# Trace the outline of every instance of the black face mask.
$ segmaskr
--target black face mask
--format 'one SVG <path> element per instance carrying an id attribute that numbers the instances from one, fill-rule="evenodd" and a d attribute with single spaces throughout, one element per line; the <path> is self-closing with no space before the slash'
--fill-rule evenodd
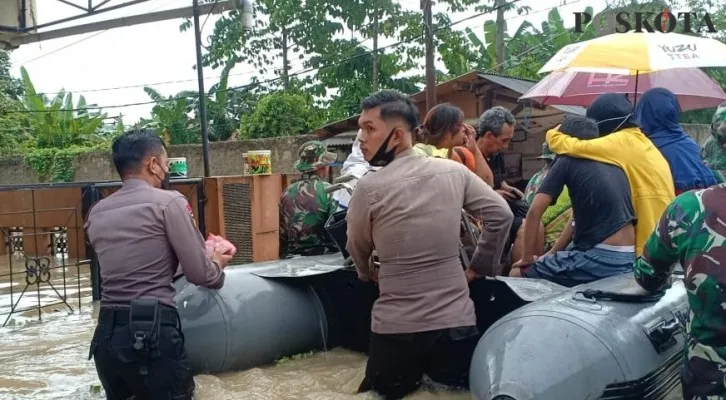
<path id="1" fill-rule="evenodd" d="M 167 173 L 164 173 L 164 178 L 161 179 L 161 189 L 165 190 L 169 190 L 171 186 L 170 185 L 170 176 L 169 172 L 165 172 Z M 162 170 L 163 172 L 163 167 Z"/>
<path id="2" fill-rule="evenodd" d="M 388 146 L 393 134 L 397 128 L 394 128 L 389 134 L 385 141 L 381 145 L 377 151 L 373 156 L 369 162 L 370 165 L 376 167 L 383 167 L 389 164 L 395 158 L 395 154 L 396 148 L 390 149 L 392 150 L 387 150 Z"/>

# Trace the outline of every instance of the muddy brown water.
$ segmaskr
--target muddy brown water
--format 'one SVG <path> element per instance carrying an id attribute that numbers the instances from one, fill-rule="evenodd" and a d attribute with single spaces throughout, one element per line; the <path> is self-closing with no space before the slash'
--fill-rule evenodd
<path id="1" fill-rule="evenodd" d="M 44 322 L 28 322 L 22 327 L 0 329 L 0 362 L 2 366 L 2 375 L 0 379 L 0 399 L 103 399 L 93 363 L 87 360 L 88 348 L 95 324 L 95 316 L 98 307 L 85 298 L 86 307 L 82 312 L 69 315 L 64 310 L 51 315 L 45 314 Z M 334 349 L 327 352 L 305 355 L 297 359 L 282 360 L 272 366 L 216 375 L 200 375 L 195 378 L 197 386 L 195 400 L 247 399 L 251 400 L 336 399 L 377 399 L 371 394 L 355 395 L 357 388 L 364 375 L 365 355 L 341 349 Z M 421 400 L 430 399 L 469 399 L 466 393 L 448 393 L 423 391 L 408 398 Z"/>
<path id="2" fill-rule="evenodd" d="M 58 293 L 64 294 L 74 311 L 70 312 L 66 305 L 56 305 L 43 310 L 42 321 L 38 321 L 38 313 L 34 310 L 12 315 L 7 326 L 0 330 L 0 399 L 27 399 L 38 400 L 61 399 L 94 400 L 105 398 L 99 385 L 93 362 L 88 360 L 88 348 L 96 322 L 98 304 L 91 302 L 88 267 L 83 267 L 78 275 L 76 266 L 66 268 L 66 286 L 62 285 L 62 274 L 55 273 L 51 281 L 59 292 L 53 290 L 46 284 L 29 289 L 18 304 L 32 307 L 40 300 L 41 304 L 53 304 L 59 302 Z M 195 376 L 197 387 L 195 400 L 295 400 L 304 399 L 315 400 L 378 399 L 373 394 L 354 394 L 364 375 L 366 357 L 362 354 L 341 349 L 334 350 L 280 361 L 274 365 L 243 371 L 212 375 Z M 17 302 L 19 293 L 25 286 L 24 275 L 22 279 L 0 280 L 0 325 L 4 322 L 10 306 L 9 288 L 13 288 L 13 303 Z M 430 400 L 439 399 L 462 400 L 471 398 L 468 393 L 444 392 L 430 387 L 407 398 L 413 400 Z M 681 397 L 673 393 L 668 400 L 675 400 Z M 3 269 L 0 263 L 0 277 Z"/>

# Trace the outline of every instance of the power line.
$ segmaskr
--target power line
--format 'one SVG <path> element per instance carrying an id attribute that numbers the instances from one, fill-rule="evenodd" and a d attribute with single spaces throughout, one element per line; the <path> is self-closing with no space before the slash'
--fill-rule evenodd
<path id="1" fill-rule="evenodd" d="M 39 92 L 39 94 L 46 95 L 56 95 L 60 93 L 72 93 L 76 94 L 91 93 L 111 91 L 160 86 L 164 85 L 185 83 L 192 82 L 196 82 L 197 78 L 184 79 L 154 82 L 119 86 L 102 88 L 66 90 L 62 92 Z M 367 37 L 355 42 L 340 53 L 345 53 L 357 47 L 373 38 Z M 550 10 L 558 6 L 552 6 L 543 9 L 535 10 L 524 15 L 516 15 L 510 19 L 522 18 L 526 16 Z M 258 74 L 258 69 L 228 74 L 228 77 Z M 478 17 L 494 10 L 490 10 L 482 13 L 473 15 L 457 21 L 456 25 Z M 220 74 L 215 76 L 207 76 L 203 80 L 211 80 L 222 79 Z M 292 64 L 294 66 L 301 66 L 307 62 L 306 60 Z M 576 0 L 566 4 L 568 5 L 580 2 L 582 0 Z M 89 39 L 94 36 L 90 36 L 82 40 Z M 361 30 L 366 28 L 362 26 Z M 212 14 L 207 14 L 207 17 Z M 453 24 L 447 26 L 453 26 Z"/>
<path id="2" fill-rule="evenodd" d="M 64 90 L 64 93 L 89 93 L 110 91 L 159 86 L 163 85 L 184 83 L 191 82 L 196 82 L 197 78 L 184 79 L 164 81 L 120 86 L 103 88 L 86 89 Z M 470 16 L 436 30 L 445 29 L 451 26 L 476 18 L 488 13 L 497 10 L 494 9 Z M 372 39 L 372 37 L 367 37 L 355 42 L 349 47 L 340 52 L 345 53 L 355 48 Z M 237 73 L 228 74 L 228 77 L 237 76 L 241 76 L 257 74 L 259 70 L 250 70 Z M 209 76 L 204 78 L 205 80 L 221 79 L 221 75 Z M 55 95 L 63 92 L 39 92 L 39 94 L 48 95 Z M 528 14 L 534 14 L 539 12 L 546 11 L 557 7 L 548 7 L 550 8 L 541 9 Z M 301 66 L 308 61 L 303 61 L 293 64 L 293 66 Z M 363 31 L 367 26 L 359 28 Z M 515 19 L 524 16 L 516 16 Z M 577 0 L 574 3 L 581 1 Z"/>
<path id="3" fill-rule="evenodd" d="M 195 98 L 195 96 L 181 96 L 157 101 L 155 100 L 114 105 L 97 106 L 75 109 L 43 110 L 25 110 L 9 111 L 6 113 L 42 113 L 62 111 L 81 111 L 98 110 L 112 108 L 121 108 L 162 103 L 183 99 Z M 361 57 L 366 56 L 372 53 L 371 51 L 366 51 L 350 57 L 318 67 L 311 67 L 288 75 L 288 77 L 293 77 L 320 70 L 334 67 Z M 434 32 L 450 28 L 464 21 L 496 11 L 501 8 L 507 7 L 522 0 L 511 0 L 511 1 L 490 9 L 451 23 L 436 28 Z M 279 81 L 284 77 L 277 77 L 266 80 L 229 88 L 217 91 L 217 93 L 247 89 Z M 410 38 L 399 41 L 377 49 L 380 52 L 389 48 L 396 47 L 419 39 L 423 37 L 423 33 Z"/>
<path id="4" fill-rule="evenodd" d="M 184 79 L 165 81 L 128 85 L 112 87 L 89 89 L 65 90 L 62 92 L 40 92 L 37 94 L 48 95 L 54 95 L 62 93 L 87 93 L 111 91 L 147 87 L 151 87 L 172 84 L 192 82 L 196 82 L 198 78 L 190 78 L 188 79 Z M 340 53 L 346 53 L 371 39 L 371 36 L 357 41 L 342 51 Z M 258 70 L 252 70 L 236 73 L 232 73 L 228 74 L 228 77 L 258 74 Z M 222 75 L 204 77 L 204 80 L 221 79 Z M 304 60 L 291 65 L 296 66 L 301 66 L 303 65 L 308 61 Z"/>
<path id="5" fill-rule="evenodd" d="M 56 53 L 60 51 L 68 48 L 100 35 L 109 31 L 111 29 L 107 29 L 95 33 L 84 38 L 78 40 L 67 45 L 43 54 L 31 59 L 17 63 L 22 66 L 23 65 L 28 64 L 37 60 Z M 163 7 L 172 3 L 177 0 L 172 0 L 165 3 L 156 8 L 152 9 L 151 12 L 157 11 Z M 132 15 L 130 14 L 125 16 L 128 17 Z"/>

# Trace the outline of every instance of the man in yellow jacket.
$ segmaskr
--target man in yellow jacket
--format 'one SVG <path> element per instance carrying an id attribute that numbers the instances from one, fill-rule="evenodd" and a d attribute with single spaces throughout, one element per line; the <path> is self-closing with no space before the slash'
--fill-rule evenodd
<path id="1" fill-rule="evenodd" d="M 610 93 L 599 96 L 587 110 L 587 116 L 598 122 L 600 138 L 589 140 L 580 140 L 562 133 L 556 128 L 547 132 L 546 139 L 550 148 L 554 153 L 589 159 L 618 166 L 624 171 L 628 179 L 637 220 L 636 229 L 636 255 L 641 256 L 646 241 L 655 228 L 663 212 L 675 196 L 674 184 L 668 163 L 657 148 L 641 131 L 635 122 L 633 115 L 633 106 L 623 95 Z"/>

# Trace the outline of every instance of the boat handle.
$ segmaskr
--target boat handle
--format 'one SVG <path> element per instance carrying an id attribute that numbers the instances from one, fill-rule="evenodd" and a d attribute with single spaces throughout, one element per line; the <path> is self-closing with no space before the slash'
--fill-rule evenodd
<path id="1" fill-rule="evenodd" d="M 677 344 L 676 335 L 682 331 L 682 323 L 675 317 L 668 321 L 661 319 L 654 324 L 646 328 L 646 333 L 650 340 L 656 351 L 660 354 Z"/>

